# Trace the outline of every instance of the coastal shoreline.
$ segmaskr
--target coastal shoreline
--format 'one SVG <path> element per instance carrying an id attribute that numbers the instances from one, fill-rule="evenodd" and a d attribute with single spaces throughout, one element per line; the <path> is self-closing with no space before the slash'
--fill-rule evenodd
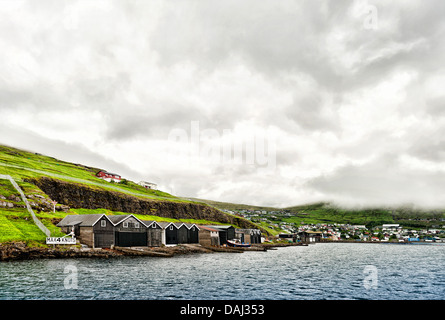
<path id="1" fill-rule="evenodd" d="M 229 253 L 240 253 L 248 251 L 266 251 L 280 247 L 297 246 L 303 246 L 306 244 L 300 243 L 256 244 L 249 248 L 219 247 L 211 247 L 187 244 L 174 246 L 134 248 L 126 248 L 118 247 L 111 249 L 98 249 L 71 247 L 29 247 L 23 242 L 0 243 L 0 262 L 41 259 L 87 258 L 111 258 L 129 256 L 171 257 L 181 255 L 203 253 L 216 253 L 220 252 Z"/>
<path id="2" fill-rule="evenodd" d="M 87 258 L 103 258 L 107 259 L 116 257 L 137 256 L 160 257 L 168 258 L 180 255 L 184 255 L 206 253 L 239 253 L 255 251 L 258 252 L 266 252 L 269 250 L 276 250 L 281 247 L 300 246 L 305 246 L 324 243 L 346 243 L 369 244 L 385 244 L 408 245 L 413 245 L 444 244 L 442 243 L 427 243 L 421 242 L 417 243 L 399 242 L 371 242 L 349 241 L 324 241 L 309 244 L 301 242 L 295 243 L 291 242 L 287 243 L 269 243 L 255 244 L 248 248 L 227 247 L 221 246 L 217 247 L 205 246 L 190 244 L 185 244 L 174 246 L 152 247 L 116 247 L 112 249 L 100 249 L 54 246 L 53 248 L 47 247 L 32 247 L 28 246 L 23 242 L 0 243 L 0 262 L 41 259 Z"/>
<path id="3" fill-rule="evenodd" d="M 386 244 L 407 245 L 432 245 L 430 244 L 436 245 L 445 244 L 444 242 L 431 242 L 419 241 L 405 242 L 385 241 L 354 241 L 348 240 L 344 241 L 340 240 L 337 240 L 333 241 L 321 241 L 316 243 L 348 243 L 369 244 Z"/>

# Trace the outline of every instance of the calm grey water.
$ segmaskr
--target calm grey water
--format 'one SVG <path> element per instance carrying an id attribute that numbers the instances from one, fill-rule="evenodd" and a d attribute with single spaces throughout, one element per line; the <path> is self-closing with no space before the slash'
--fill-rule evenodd
<path id="1" fill-rule="evenodd" d="M 288 247 L 266 252 L 246 252 L 242 254 L 221 253 L 188 255 L 171 258 L 140 257 L 136 258 L 40 260 L 13 262 L 0 262 L 0 299 L 262 299 L 445 299 L 445 245 L 349 244 L 331 243 L 312 245 L 305 247 Z M 372 268 L 374 273 L 368 273 L 365 268 Z"/>

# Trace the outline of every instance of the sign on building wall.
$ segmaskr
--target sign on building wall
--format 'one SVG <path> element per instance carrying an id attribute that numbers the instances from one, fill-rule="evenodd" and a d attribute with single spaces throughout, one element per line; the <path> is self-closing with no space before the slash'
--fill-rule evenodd
<path id="1" fill-rule="evenodd" d="M 75 246 L 76 242 L 76 238 L 72 237 L 47 237 L 46 240 L 46 244 L 74 244 Z"/>

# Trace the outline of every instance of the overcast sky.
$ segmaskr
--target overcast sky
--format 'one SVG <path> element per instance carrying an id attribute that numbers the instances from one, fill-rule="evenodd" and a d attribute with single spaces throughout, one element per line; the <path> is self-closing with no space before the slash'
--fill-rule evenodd
<path id="1" fill-rule="evenodd" d="M 412 204 L 425 207 L 445 207 L 445 1 L 435 1 L 321 1 L 259 0 L 199 1 L 37 1 L 0 1 L 0 143 L 114 171 L 136 182 L 143 180 L 157 183 L 161 189 L 176 195 L 269 206 L 288 206 L 318 201 L 332 201 L 343 206 L 367 206 Z M 241 150 L 241 157 L 235 156 L 235 150 Z"/>

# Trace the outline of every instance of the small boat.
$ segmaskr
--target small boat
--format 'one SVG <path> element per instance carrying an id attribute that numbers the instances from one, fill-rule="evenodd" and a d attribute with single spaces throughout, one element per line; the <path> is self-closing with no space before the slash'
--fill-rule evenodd
<path id="1" fill-rule="evenodd" d="M 228 246 L 237 247 L 251 247 L 251 244 L 249 243 L 242 243 L 238 240 L 227 240 L 227 242 Z"/>

